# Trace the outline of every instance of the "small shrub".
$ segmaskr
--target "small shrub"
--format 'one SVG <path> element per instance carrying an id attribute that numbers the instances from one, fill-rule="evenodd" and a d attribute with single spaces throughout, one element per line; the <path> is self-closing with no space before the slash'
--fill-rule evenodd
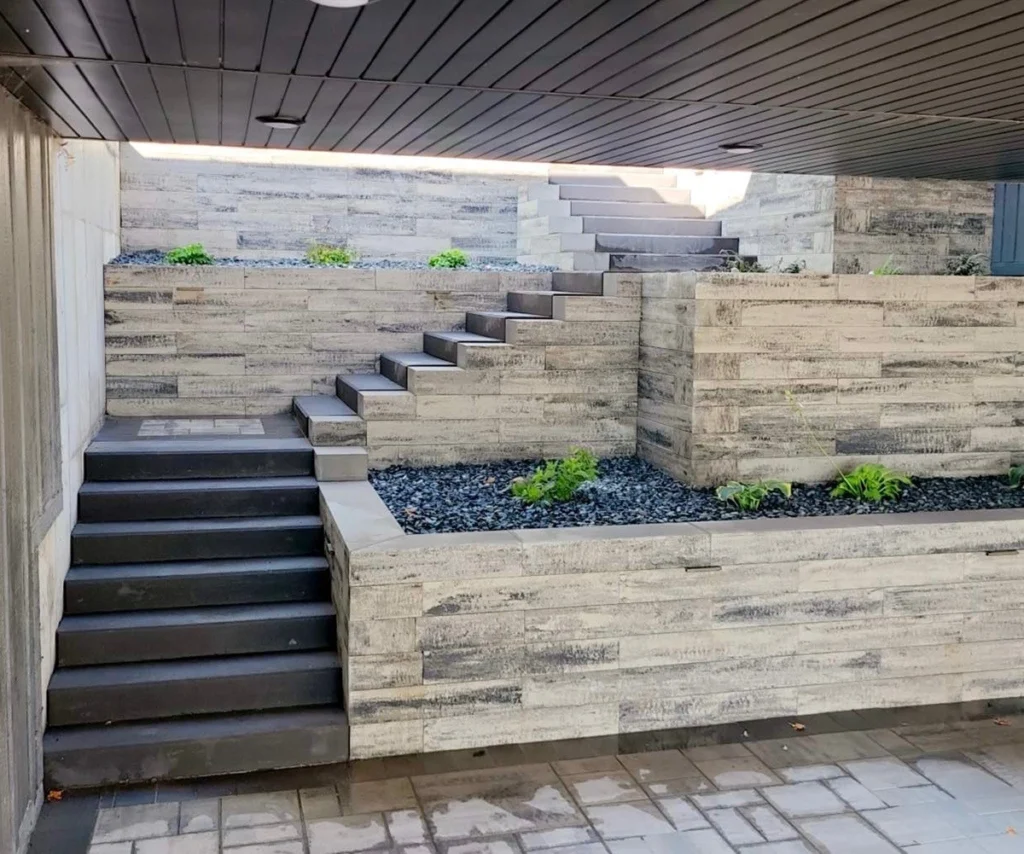
<path id="1" fill-rule="evenodd" d="M 781 273 L 796 274 L 802 273 L 806 267 L 806 261 L 802 259 L 783 266 L 780 258 L 779 267 Z"/>
<path id="2" fill-rule="evenodd" d="M 429 259 L 428 264 L 431 268 L 435 268 L 456 269 L 466 267 L 469 263 L 469 257 L 465 252 L 459 249 L 448 249 L 436 254 Z"/>
<path id="3" fill-rule="evenodd" d="M 346 248 L 322 244 L 312 244 L 307 251 L 306 258 L 310 263 L 320 266 L 348 266 L 355 258 L 355 253 Z"/>
<path id="4" fill-rule="evenodd" d="M 166 253 L 165 257 L 165 261 L 169 264 L 202 265 L 212 265 L 215 261 L 206 251 L 200 242 L 173 249 Z"/>
<path id="5" fill-rule="evenodd" d="M 881 464 L 862 464 L 849 473 L 842 474 L 831 493 L 832 497 L 848 497 L 863 501 L 879 503 L 885 500 L 897 500 L 901 495 L 904 487 L 912 485 L 912 480 L 905 474 L 896 472 Z"/>
<path id="6" fill-rule="evenodd" d="M 511 493 L 528 505 L 561 502 L 571 499 L 581 485 L 597 479 L 598 458 L 585 449 L 575 449 L 571 455 L 560 460 L 548 461 L 528 477 L 516 478 L 511 485 Z"/>
<path id="7" fill-rule="evenodd" d="M 716 490 L 716 497 L 723 502 L 730 502 L 740 509 L 748 511 L 758 509 L 765 498 L 776 492 L 787 498 L 791 497 L 792 491 L 792 483 L 775 480 L 761 480 L 751 483 L 746 483 L 731 481 Z"/>
<path id="8" fill-rule="evenodd" d="M 949 257 L 946 264 L 946 271 L 948 275 L 959 276 L 974 276 L 987 275 L 987 256 L 982 253 L 973 254 L 965 252 L 961 252 Z"/>
<path id="9" fill-rule="evenodd" d="M 723 259 L 722 266 L 726 271 L 742 273 L 762 273 L 767 272 L 767 268 L 755 261 L 749 261 L 735 251 L 729 250 L 721 250 L 720 254 Z"/>
<path id="10" fill-rule="evenodd" d="M 904 270 L 895 264 L 891 255 L 884 263 L 870 272 L 870 275 L 887 276 L 902 275 Z"/>
<path id="11" fill-rule="evenodd" d="M 1010 489 L 1019 489 L 1024 483 L 1024 465 L 1016 465 L 1010 467 L 1008 474 L 1008 484 Z"/>

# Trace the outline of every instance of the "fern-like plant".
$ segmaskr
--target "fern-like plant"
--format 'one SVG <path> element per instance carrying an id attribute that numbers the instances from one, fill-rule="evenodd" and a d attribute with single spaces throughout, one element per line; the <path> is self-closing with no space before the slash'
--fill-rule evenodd
<path id="1" fill-rule="evenodd" d="M 987 275 L 987 256 L 982 253 L 973 254 L 966 252 L 960 252 L 948 258 L 946 264 L 946 271 L 948 275 L 959 276 L 976 276 Z"/>
<path id="2" fill-rule="evenodd" d="M 741 510 L 750 511 L 759 509 L 763 501 L 772 493 L 778 493 L 788 499 L 792 494 L 792 483 L 775 480 L 761 480 L 751 483 L 732 481 L 716 489 L 716 496 L 720 501 L 732 503 Z"/>
<path id="3" fill-rule="evenodd" d="M 165 255 L 165 261 L 169 264 L 198 265 L 212 265 L 215 261 L 206 251 L 201 243 L 194 243 L 170 250 Z"/>
<path id="4" fill-rule="evenodd" d="M 1024 465 L 1014 465 L 1009 469 L 1008 476 L 1008 485 L 1010 489 L 1019 489 L 1024 483 Z"/>
<path id="5" fill-rule="evenodd" d="M 516 478 L 511 485 L 511 493 L 528 505 L 569 501 L 573 497 L 581 485 L 597 479 L 598 458 L 586 449 L 574 449 L 571 455 L 560 460 L 547 461 L 528 477 Z"/>
<path id="6" fill-rule="evenodd" d="M 794 274 L 801 274 L 806 268 L 806 261 L 802 259 L 785 265 L 783 265 L 780 258 L 779 265 L 779 269 L 781 273 Z"/>
<path id="7" fill-rule="evenodd" d="M 455 269 L 466 267 L 469 263 L 469 257 L 465 252 L 459 249 L 448 249 L 436 254 L 429 259 L 428 266 L 432 268 Z"/>
<path id="8" fill-rule="evenodd" d="M 762 273 L 767 272 L 767 268 L 755 261 L 750 261 L 732 250 L 722 250 L 719 254 L 723 257 L 722 265 L 725 270 L 730 272 L 747 273 Z"/>
<path id="9" fill-rule="evenodd" d="M 886 276 L 902 275 L 904 270 L 895 264 L 892 255 L 881 265 L 871 271 L 869 275 Z"/>
<path id="10" fill-rule="evenodd" d="M 347 248 L 315 243 L 308 248 L 306 255 L 307 261 L 318 266 L 348 266 L 355 258 L 355 253 Z"/>
<path id="11" fill-rule="evenodd" d="M 896 472 L 881 464 L 870 463 L 861 465 L 841 477 L 831 492 L 832 497 L 847 497 L 869 502 L 878 503 L 887 500 L 897 500 L 901 495 L 904 487 L 912 485 L 912 479 L 904 473 Z"/>

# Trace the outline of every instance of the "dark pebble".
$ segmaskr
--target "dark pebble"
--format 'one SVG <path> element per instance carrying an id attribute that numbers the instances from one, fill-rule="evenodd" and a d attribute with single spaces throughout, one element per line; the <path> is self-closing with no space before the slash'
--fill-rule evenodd
<path id="1" fill-rule="evenodd" d="M 572 501 L 548 506 L 527 506 L 508 492 L 513 478 L 530 474 L 538 462 L 504 462 L 415 468 L 400 466 L 370 473 L 371 484 L 408 533 L 431 533 L 699 521 L 818 516 L 1012 508 L 1024 508 L 1024 490 L 1008 490 L 1005 477 L 917 478 L 898 501 L 872 504 L 828 496 L 832 485 L 794 485 L 792 499 L 771 496 L 757 512 L 741 512 L 717 500 L 713 490 L 688 487 L 640 459 L 630 457 L 601 460 L 599 481 L 584 486 Z"/>

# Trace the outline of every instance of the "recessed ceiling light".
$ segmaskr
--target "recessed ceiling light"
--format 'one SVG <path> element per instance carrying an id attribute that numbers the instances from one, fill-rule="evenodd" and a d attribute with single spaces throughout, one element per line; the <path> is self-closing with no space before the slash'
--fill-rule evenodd
<path id="1" fill-rule="evenodd" d="M 313 0 L 314 3 L 330 7 L 339 8 L 356 8 L 368 5 L 378 0 Z"/>
<path id="2" fill-rule="evenodd" d="M 751 143 L 731 143 L 718 146 L 727 153 L 734 154 L 748 154 L 760 150 L 763 146 L 759 144 Z"/>
<path id="3" fill-rule="evenodd" d="M 258 116 L 257 121 L 268 127 L 276 129 L 296 129 L 304 124 L 304 118 L 279 115 Z"/>

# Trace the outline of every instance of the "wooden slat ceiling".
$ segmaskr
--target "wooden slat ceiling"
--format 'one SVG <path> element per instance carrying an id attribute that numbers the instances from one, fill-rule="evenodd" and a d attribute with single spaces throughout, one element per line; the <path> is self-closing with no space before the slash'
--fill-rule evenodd
<path id="1" fill-rule="evenodd" d="M 0 82 L 65 137 L 589 163 L 747 169 L 761 171 L 1022 180 L 1024 171 L 1024 0 L 383 0 L 359 9 L 327 8 L 305 0 L 0 0 Z M 303 116 L 306 124 L 296 130 L 271 130 L 254 119 L 273 112 Z M 727 154 L 721 145 L 754 142 L 763 148 L 748 155 Z"/>

